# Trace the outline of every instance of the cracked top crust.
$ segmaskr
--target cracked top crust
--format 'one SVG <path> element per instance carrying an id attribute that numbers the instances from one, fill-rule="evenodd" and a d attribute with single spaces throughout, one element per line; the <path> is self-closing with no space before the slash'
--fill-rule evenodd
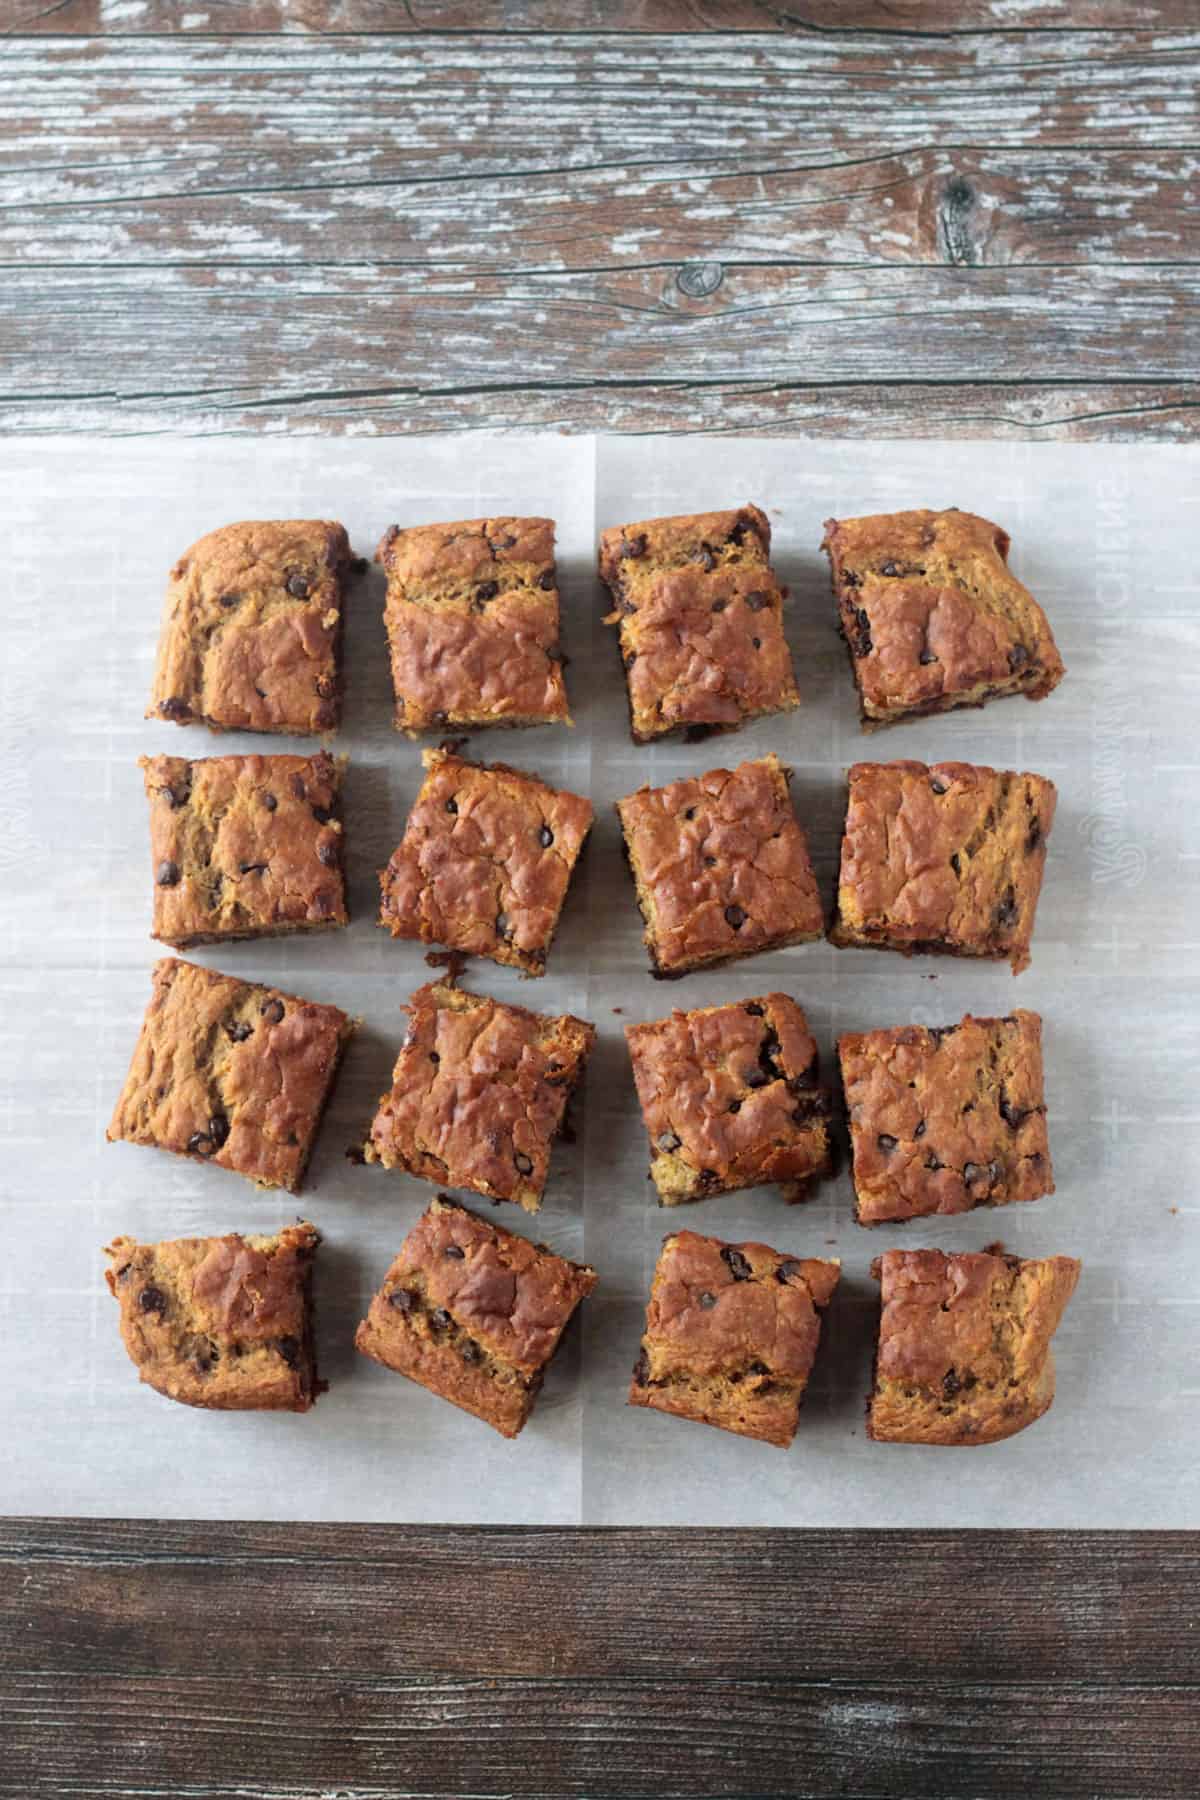
<path id="1" fill-rule="evenodd" d="M 154 966 L 151 997 L 128 1075 L 107 1130 L 108 1139 L 149 1145 L 222 1166 L 262 1185 L 298 1191 L 322 1111 L 353 1022 L 337 1008 L 308 1001 L 267 986 L 245 982 L 187 962 L 164 958 Z"/>
<path id="2" fill-rule="evenodd" d="M 445 1309 L 453 1323 L 490 1357 L 529 1380 L 539 1375 L 551 1358 L 576 1307 L 595 1288 L 597 1277 L 592 1267 L 571 1262 L 439 1196 L 409 1234 L 369 1311 L 368 1334 L 382 1343 L 409 1329 L 411 1309 L 391 1302 L 397 1288 L 410 1287 L 429 1310 Z"/>
<path id="3" fill-rule="evenodd" d="M 120 1303 L 121 1336 L 142 1380 L 173 1400 L 207 1409 L 308 1411 L 320 1390 L 313 1353 L 309 1294 L 312 1263 L 321 1236 L 310 1223 L 286 1226 L 277 1236 L 191 1238 L 146 1245 L 120 1236 L 108 1248 L 107 1286 Z"/>
<path id="4" fill-rule="evenodd" d="M 479 996 L 446 984 L 430 983 L 415 992 L 408 1003 L 410 1028 L 394 1068 L 392 1089 L 382 1097 L 363 1152 L 367 1161 L 402 1169 L 440 1185 L 458 1186 L 537 1211 L 546 1180 L 551 1146 L 595 1038 L 595 1027 L 570 1015 L 547 1016 Z"/>
<path id="5" fill-rule="evenodd" d="M 165 604 L 149 716 L 181 724 L 202 723 L 212 728 L 307 734 L 337 729 L 340 709 L 340 645 L 344 578 L 353 561 L 345 529 L 335 521 L 305 520 L 277 522 L 251 521 L 226 526 L 201 538 L 172 569 Z"/>
<path id="6" fill-rule="evenodd" d="M 822 908 L 804 834 L 793 811 L 784 768 L 773 754 L 730 770 L 719 769 L 657 789 L 644 788 L 616 803 L 646 928 L 645 939 L 657 970 L 672 973 L 823 935 Z"/>
<path id="7" fill-rule="evenodd" d="M 800 1006 L 780 992 L 737 1003 L 674 1013 L 668 1018 L 625 1028 L 641 1108 L 651 1147 L 651 1172 L 662 1203 L 672 1204 L 765 1182 L 801 1182 L 826 1169 L 829 1162 L 828 1095 L 818 1087 L 818 1051 Z"/>
<path id="8" fill-rule="evenodd" d="M 1009 959 L 1015 974 L 1026 967 L 1056 799 L 1055 784 L 1043 777 L 954 762 L 931 765 L 898 760 L 887 764 L 857 763 L 849 769 L 849 798 L 842 846 L 837 916 L 830 940 L 839 945 L 871 944 L 905 951 L 928 950 Z"/>
<path id="9" fill-rule="evenodd" d="M 570 721 L 559 640 L 559 602 L 554 559 L 554 523 L 550 519 L 502 517 L 387 531 L 376 553 L 389 578 L 384 616 L 390 647 L 396 727 L 412 736 L 448 726 L 519 725 Z"/>
<path id="10" fill-rule="evenodd" d="M 823 546 L 830 556 L 833 587 L 862 705 L 864 724 L 881 725 L 906 716 L 979 704 L 1011 692 L 1042 699 L 1061 681 L 1065 669 L 1043 610 L 1006 566 L 1010 540 L 1004 529 L 972 514 L 951 509 L 943 511 L 916 510 L 826 522 Z"/>
<path id="11" fill-rule="evenodd" d="M 1050 1343 L 1082 1270 L 1077 1259 L 1059 1256 L 1037 1261 L 996 1254 L 892 1250 L 874 1261 L 871 1272 L 880 1280 L 882 1308 L 875 1385 L 868 1416 L 868 1435 L 889 1441 L 952 1444 L 988 1443 L 1007 1437 L 1036 1421 L 1050 1406 L 1054 1393 L 1054 1367 Z"/>
<path id="12" fill-rule="evenodd" d="M 732 1244 L 684 1230 L 665 1239 L 655 1272 L 640 1353 L 629 1392 L 630 1403 L 687 1417 L 783 1446 L 791 1441 L 819 1340 L 821 1313 L 829 1303 L 841 1273 L 837 1261 L 792 1258 L 759 1243 Z"/>
<path id="13" fill-rule="evenodd" d="M 409 817 L 403 839 L 380 876 L 381 908 L 379 923 L 396 936 L 434 942 L 522 969 L 528 975 L 541 975 L 573 869 L 592 824 L 593 810 L 588 799 L 552 788 L 536 778 L 500 764 L 482 766 L 440 749 L 423 753 L 427 774 Z"/>
<path id="14" fill-rule="evenodd" d="M 913 1026 L 844 1035 L 837 1040 L 850 1124 L 858 1220 L 863 1224 L 966 1211 L 976 1206 L 1032 1200 L 1054 1191 L 1045 1112 L 1040 1016 L 1020 1009 L 1003 1019 L 967 1016 L 956 1026 L 933 1028 Z"/>
<path id="15" fill-rule="evenodd" d="M 641 743 L 681 728 L 733 729 L 747 719 L 796 707 L 798 697 L 782 624 L 782 592 L 769 564 L 770 524 L 759 508 L 749 505 L 733 510 L 644 521 L 606 530 L 600 537 L 599 570 L 616 603 L 605 622 L 617 624 L 629 695 L 632 736 Z"/>
<path id="16" fill-rule="evenodd" d="M 342 774 L 342 764 L 323 751 L 315 756 L 230 756 L 193 761 L 165 755 L 139 759 L 150 807 L 151 868 L 154 885 L 153 937 L 180 949 L 206 942 L 343 926 L 348 922 L 343 888 L 341 820 L 335 817 Z"/>

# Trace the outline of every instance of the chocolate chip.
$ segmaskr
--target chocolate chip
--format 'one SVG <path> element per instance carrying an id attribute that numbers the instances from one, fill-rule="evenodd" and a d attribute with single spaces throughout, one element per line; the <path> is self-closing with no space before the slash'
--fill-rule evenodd
<path id="1" fill-rule="evenodd" d="M 226 1116 L 222 1114 L 213 1114 L 208 1123 L 208 1135 L 215 1146 L 219 1148 L 224 1145 L 230 1135 L 230 1125 Z"/>
<path id="2" fill-rule="evenodd" d="M 397 1288 L 392 1291 L 388 1298 L 390 1306 L 407 1316 L 412 1312 L 417 1298 L 413 1292 L 404 1288 Z"/>
<path id="3" fill-rule="evenodd" d="M 292 573 L 287 577 L 286 584 L 287 592 L 293 597 L 299 599 L 305 599 L 309 597 L 310 585 L 306 577 L 299 573 Z"/>
<path id="4" fill-rule="evenodd" d="M 927 1127 L 924 1118 L 918 1122 L 913 1134 L 914 1139 L 920 1139 L 925 1135 Z"/>
<path id="5" fill-rule="evenodd" d="M 926 666 L 936 663 L 939 659 L 933 651 L 926 647 L 920 652 L 918 660 L 922 666 Z"/>
<path id="6" fill-rule="evenodd" d="M 263 1003 L 260 1012 L 263 1019 L 270 1024 L 277 1024 L 283 1020 L 285 1013 L 284 1005 L 280 1000 L 272 998 Z"/>
<path id="7" fill-rule="evenodd" d="M 740 1281 L 752 1279 L 753 1273 L 751 1266 L 741 1251 L 731 1246 L 723 1246 L 720 1255 L 729 1268 L 735 1280 Z"/>
<path id="8" fill-rule="evenodd" d="M 231 1041 L 235 1043 L 245 1042 L 251 1035 L 253 1028 L 250 1023 L 243 1021 L 236 1021 L 226 1025 L 226 1032 Z"/>
<path id="9" fill-rule="evenodd" d="M 633 1369 L 633 1377 L 638 1386 L 648 1386 L 649 1378 L 649 1360 L 647 1352 L 643 1349 L 640 1353 Z"/>
<path id="10" fill-rule="evenodd" d="M 219 605 L 223 608 L 230 609 L 240 604 L 242 596 L 236 593 L 227 593 L 219 597 Z"/>
<path id="11" fill-rule="evenodd" d="M 517 1151 L 514 1156 L 514 1161 L 517 1171 L 521 1174 L 527 1176 L 533 1173 L 533 1162 L 525 1153 Z"/>
<path id="12" fill-rule="evenodd" d="M 475 590 L 474 599 L 476 603 L 481 605 L 495 598 L 499 591 L 499 584 L 495 581 L 488 581 L 478 585 Z"/>
<path id="13" fill-rule="evenodd" d="M 657 1146 L 662 1152 L 671 1153 L 681 1148 L 681 1139 L 673 1131 L 665 1131 L 660 1133 L 656 1141 Z"/>
<path id="14" fill-rule="evenodd" d="M 690 820 L 694 819 L 696 812 L 696 808 L 693 806 L 686 809 L 683 816 L 685 820 Z"/>
<path id="15" fill-rule="evenodd" d="M 210 1340 L 206 1340 L 196 1348 L 192 1360 L 195 1368 L 201 1374 L 208 1374 L 211 1370 L 220 1360 L 220 1354 L 215 1344 Z"/>
<path id="16" fill-rule="evenodd" d="M 216 1147 L 205 1133 L 196 1132 L 188 1139 L 186 1148 L 190 1154 L 211 1155 Z"/>
<path id="17" fill-rule="evenodd" d="M 452 1324 L 451 1316 L 445 1308 L 437 1308 L 430 1315 L 431 1324 L 439 1331 L 448 1329 Z"/>
<path id="18" fill-rule="evenodd" d="M 296 1337 L 288 1335 L 278 1339 L 275 1346 L 279 1354 L 290 1368 L 296 1369 L 300 1360 L 301 1348 L 300 1342 Z"/>
<path id="19" fill-rule="evenodd" d="M 950 866 L 956 877 L 961 877 L 961 859 L 957 852 L 950 855 Z"/>
<path id="20" fill-rule="evenodd" d="M 440 709 L 433 712 L 431 716 L 433 723 L 440 726 L 448 723 L 448 713 L 444 710 Z"/>
<path id="21" fill-rule="evenodd" d="M 490 547 L 494 553 L 502 551 L 513 547 L 517 541 L 516 537 L 511 534 L 505 534 L 504 536 L 489 540 Z"/>
<path id="22" fill-rule="evenodd" d="M 556 585 L 556 570 L 552 567 L 544 571 L 540 577 L 538 585 L 542 590 L 547 591 L 553 590 Z"/>
<path id="23" fill-rule="evenodd" d="M 140 1310 L 144 1313 L 155 1313 L 162 1317 L 167 1309 L 167 1298 L 161 1289 L 151 1283 L 143 1288 L 138 1295 L 138 1303 Z"/>
<path id="24" fill-rule="evenodd" d="M 275 795 L 268 791 L 263 794 L 262 798 L 264 807 L 272 814 L 277 808 L 277 799 Z"/>
<path id="25" fill-rule="evenodd" d="M 728 534 L 726 542 L 739 547 L 743 544 L 747 529 L 746 521 L 739 520 Z"/>
<path id="26" fill-rule="evenodd" d="M 869 615 L 864 608 L 853 608 L 856 631 L 850 640 L 853 655 L 860 659 L 870 654 L 873 648 Z"/>
<path id="27" fill-rule="evenodd" d="M 856 573 L 848 569 L 843 571 L 840 578 L 843 586 L 852 589 L 856 589 L 861 586 L 861 577 Z"/>
<path id="28" fill-rule="evenodd" d="M 501 912 L 496 915 L 494 927 L 496 935 L 506 941 L 511 935 L 511 925 L 506 913 Z"/>
<path id="29" fill-rule="evenodd" d="M 445 1247 L 444 1254 L 445 1257 L 453 1260 L 464 1260 L 465 1254 L 462 1248 L 455 1244 L 451 1244 Z"/>
<path id="30" fill-rule="evenodd" d="M 647 540 L 645 534 L 637 534 L 634 538 L 622 538 L 619 555 L 623 558 L 636 559 L 646 554 Z"/>
<path id="31" fill-rule="evenodd" d="M 328 824 L 333 817 L 332 811 L 326 808 L 313 805 L 312 810 L 313 815 L 317 822 L 323 825 Z"/>
<path id="32" fill-rule="evenodd" d="M 1030 853 L 1036 850 L 1041 841 L 1041 829 L 1039 820 L 1034 819 L 1031 823 L 1026 840 L 1026 850 Z"/>
<path id="33" fill-rule="evenodd" d="M 1004 929 L 1011 928 L 1018 921 L 1019 911 L 1016 901 L 1015 890 L 1010 886 L 996 909 L 995 920 L 997 927 Z"/>
<path id="34" fill-rule="evenodd" d="M 164 887 L 172 887 L 178 884 L 181 874 L 179 865 L 173 861 L 165 859 L 158 864 L 156 875 L 157 885 Z"/>
<path id="35" fill-rule="evenodd" d="M 340 843 L 336 837 L 330 840 L 324 840 L 318 845 L 317 856 L 320 863 L 327 867 L 338 867 L 340 859 Z"/>
<path id="36" fill-rule="evenodd" d="M 930 782 L 931 791 L 936 795 L 940 796 L 945 794 L 948 790 L 948 785 L 935 776 Z"/>
<path id="37" fill-rule="evenodd" d="M 897 1147 L 898 1139 L 890 1134 L 882 1133 L 877 1136 L 877 1144 L 879 1149 L 885 1153 L 889 1153 Z"/>
<path id="38" fill-rule="evenodd" d="M 759 1089 L 767 1085 L 777 1077 L 759 1067 L 751 1070 L 742 1077 L 746 1086 L 753 1090 Z"/>
<path id="39" fill-rule="evenodd" d="M 732 1114 L 736 1114 L 741 1111 L 742 1101 L 735 1099 L 730 1101 L 728 1107 L 728 1111 Z"/>
<path id="40" fill-rule="evenodd" d="M 925 1168 L 931 1172 L 936 1172 L 941 1170 L 943 1166 L 935 1154 L 931 1153 L 927 1158 L 925 1164 Z"/>
<path id="41" fill-rule="evenodd" d="M 761 648 L 761 639 L 756 636 L 751 639 L 753 647 L 757 650 Z"/>
<path id="42" fill-rule="evenodd" d="M 441 1060 L 440 1055 L 436 1050 L 429 1051 L 429 1061 L 435 1066 L 439 1066 Z"/>
<path id="43" fill-rule="evenodd" d="M 190 796 L 190 787 L 182 790 L 178 790 L 168 784 L 159 790 L 160 796 L 166 803 L 170 810 L 175 810 L 183 806 Z"/>
<path id="44" fill-rule="evenodd" d="M 624 667 L 628 669 L 632 668 L 637 660 L 637 652 L 630 651 L 625 654 L 623 658 Z"/>
<path id="45" fill-rule="evenodd" d="M 902 572 L 902 566 L 889 559 L 880 565 L 880 574 L 887 577 L 898 577 Z"/>
<path id="46" fill-rule="evenodd" d="M 158 709 L 160 716 L 173 720 L 189 719 L 191 715 L 190 705 L 184 699 L 173 696 L 166 699 L 160 703 Z"/>
<path id="47" fill-rule="evenodd" d="M 948 1400 L 953 1399 L 961 1390 L 963 1385 L 955 1370 L 951 1368 L 945 1375 L 942 1382 L 943 1395 Z"/>
<path id="48" fill-rule="evenodd" d="M 552 846 L 554 842 L 554 833 L 547 825 L 543 824 L 539 830 L 538 839 L 539 843 L 542 848 L 548 848 Z"/>
<path id="49" fill-rule="evenodd" d="M 463 1361 L 473 1365 L 482 1360 L 483 1353 L 479 1345 L 474 1340 L 468 1339 L 459 1345 L 459 1353 Z"/>
<path id="50" fill-rule="evenodd" d="M 787 1260 L 780 1264 L 776 1271 L 776 1280 L 786 1284 L 790 1278 L 803 1275 L 802 1265 L 794 1260 Z"/>
<path id="51" fill-rule="evenodd" d="M 1002 1090 L 999 1106 L 999 1112 L 1004 1121 L 1013 1131 L 1018 1130 L 1028 1115 L 1028 1111 L 1014 1107 Z"/>
<path id="52" fill-rule="evenodd" d="M 740 929 L 746 921 L 747 915 L 741 907 L 735 904 L 725 908 L 724 915 L 727 923 L 735 930 Z"/>
<path id="53" fill-rule="evenodd" d="M 744 1009 L 749 1016 L 760 1017 L 764 1016 L 764 1007 L 755 1002 L 746 1003 Z"/>
<path id="54" fill-rule="evenodd" d="M 727 609 L 729 602 L 725 599 L 720 599 L 712 603 L 711 610 L 712 613 L 721 613 Z"/>
<path id="55" fill-rule="evenodd" d="M 761 591 L 754 591 L 745 596 L 745 602 L 750 611 L 760 611 L 769 605 L 769 597 Z"/>
<path id="56" fill-rule="evenodd" d="M 708 1311 L 716 1306 L 716 1296 L 708 1291 L 702 1291 L 698 1297 L 698 1303 L 701 1308 Z"/>
<path id="57" fill-rule="evenodd" d="M 1027 665 L 1030 660 L 1030 653 L 1024 646 L 1016 645 L 1008 651 L 1008 662 L 1010 670 L 1015 673 Z"/>
<path id="58" fill-rule="evenodd" d="M 963 1178 L 965 1186 L 970 1187 L 980 1182 L 986 1182 L 988 1187 L 994 1185 L 999 1175 L 999 1166 L 994 1162 L 984 1165 L 973 1162 L 967 1162 L 963 1169 Z"/>
<path id="59" fill-rule="evenodd" d="M 711 572 L 715 565 L 715 560 L 711 548 L 706 544 L 702 544 L 697 550 L 692 553 L 692 560 L 700 563 L 706 572 Z"/>
<path id="60" fill-rule="evenodd" d="M 268 867 L 268 863 L 251 863 L 243 862 L 239 864 L 239 872 L 243 875 L 261 873 L 265 872 Z"/>

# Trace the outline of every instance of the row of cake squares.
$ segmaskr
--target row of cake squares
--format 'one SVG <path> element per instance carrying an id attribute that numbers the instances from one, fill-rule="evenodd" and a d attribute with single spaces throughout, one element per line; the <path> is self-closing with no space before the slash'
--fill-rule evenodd
<path id="1" fill-rule="evenodd" d="M 844 1035 L 838 1039 L 859 1223 L 869 1225 L 1037 1199 L 1054 1191 L 1044 1095 L 1041 1018 L 1023 1009 L 999 1018 L 966 1017 L 953 1027 L 904 1026 Z M 260 1185 L 298 1192 L 353 1021 L 338 1009 L 178 960 L 164 959 L 154 971 L 152 996 L 108 1138 L 158 1148 L 226 1169 Z M 467 991 L 453 982 L 430 982 L 408 1001 L 409 1026 L 391 1078 L 355 1159 L 538 1211 L 554 1144 L 596 1038 L 594 1026 L 569 1014 L 549 1016 Z M 831 1170 L 831 1094 L 820 1082 L 818 1051 L 801 1007 L 787 994 L 774 992 L 626 1026 L 625 1036 L 650 1151 L 650 1175 L 661 1204 L 674 1205 L 763 1184 L 780 1184 L 790 1200 Z"/>
<path id="2" fill-rule="evenodd" d="M 1046 777 L 967 764 L 857 763 L 850 769 L 833 943 L 1008 959 L 1016 971 L 1026 966 L 1057 793 Z M 236 755 L 189 761 L 162 755 L 141 760 L 149 802 L 155 937 L 181 950 L 200 943 L 337 927 L 348 923 L 342 870 L 345 833 L 339 807 L 343 765 L 322 751 L 313 757 Z M 392 933 L 541 974 L 593 816 L 591 802 L 506 765 L 481 765 L 445 748 L 425 752 L 426 773 L 399 844 L 381 875 L 380 923 Z M 772 755 L 630 794 L 616 805 L 654 971 L 668 976 L 823 936 L 825 919 L 804 830 L 795 815 L 786 768 Z"/>
<path id="3" fill-rule="evenodd" d="M 952 1445 L 986 1444 L 1010 1436 L 1041 1418 L 1055 1395 L 1051 1340 L 1078 1278 L 1080 1265 L 1068 1256 L 1026 1261 L 993 1249 L 984 1253 L 888 1250 L 874 1263 L 882 1303 L 867 1435 L 878 1441 Z M 567 1260 L 439 1195 L 409 1234 L 356 1331 L 358 1351 L 487 1423 L 508 1439 L 522 1431 L 568 1322 L 598 1281 L 593 1267 Z M 124 1236 L 109 1246 L 107 1280 L 120 1305 L 122 1337 L 142 1380 L 172 1400 L 217 1410 L 309 1410 L 326 1385 L 319 1378 L 311 1286 L 319 1232 L 302 1221 L 271 1237 L 231 1235 L 143 1244 Z M 793 1439 L 827 1311 L 841 1276 L 837 1260 L 797 1258 L 756 1242 L 735 1243 L 683 1230 L 665 1238 L 655 1271 L 628 1402 L 787 1448 Z"/>
<path id="4" fill-rule="evenodd" d="M 999 526 L 964 511 L 920 509 L 826 522 L 826 538 L 839 616 L 867 728 L 1015 694 L 1038 700 L 1053 690 L 1065 671 L 1044 611 L 1008 568 L 1009 535 Z M 365 567 L 336 521 L 248 521 L 219 528 L 194 544 L 171 570 L 149 714 L 183 724 L 301 734 L 333 732 L 340 722 L 342 625 L 349 574 Z M 798 706 L 799 694 L 782 624 L 784 592 L 770 564 L 771 525 L 757 505 L 646 521 L 608 529 L 600 538 L 599 570 L 611 595 L 635 741 L 646 744 L 672 732 L 718 732 Z M 387 574 L 386 624 L 398 728 L 412 736 L 446 729 L 569 723 L 552 519 L 497 517 L 388 530 L 376 553 Z"/>

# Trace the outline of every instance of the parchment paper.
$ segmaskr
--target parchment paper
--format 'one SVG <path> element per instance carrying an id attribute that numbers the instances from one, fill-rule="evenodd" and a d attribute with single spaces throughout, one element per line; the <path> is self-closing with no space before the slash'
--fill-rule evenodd
<path id="1" fill-rule="evenodd" d="M 4 1229 L 1 1508 L 51 1514 L 473 1522 L 1182 1527 L 1200 1525 L 1200 1358 L 1198 1354 L 1200 965 L 1195 812 L 1200 608 L 1195 531 L 1200 455 L 1195 447 L 462 437 L 444 439 L 30 440 L 0 443 L 8 596 L 3 643 L 0 1211 Z M 294 749 L 300 741 L 210 734 L 143 720 L 167 567 L 202 532 L 239 517 L 338 516 L 368 556 L 386 527 L 506 511 L 557 518 L 575 730 L 475 734 L 469 754 L 512 760 L 593 798 L 600 816 L 544 979 L 529 983 L 486 962 L 470 966 L 465 986 L 594 1020 L 601 1038 L 540 1218 L 502 1208 L 502 1222 L 596 1265 L 602 1280 L 554 1366 L 532 1422 L 515 1444 L 352 1352 L 353 1326 L 432 1189 L 343 1159 L 387 1083 L 409 992 L 430 976 L 421 946 L 390 941 L 375 925 L 376 871 L 398 839 L 420 776 L 419 748 L 392 732 L 378 570 L 352 592 L 348 632 L 347 827 L 353 925 L 347 933 L 197 949 L 194 959 L 345 1007 L 366 1021 L 348 1057 L 301 1199 L 261 1193 L 227 1173 L 103 1139 L 149 992 L 151 877 L 138 753 Z M 1030 1006 L 1044 1014 L 1051 1141 L 1059 1191 L 1037 1203 L 873 1232 L 855 1226 L 846 1172 L 794 1208 L 766 1188 L 664 1213 L 655 1205 L 622 1034 L 625 1023 L 775 987 L 802 1001 L 833 1077 L 836 1032 Z M 610 803 L 635 788 L 771 750 L 788 761 L 825 896 L 832 890 L 846 764 L 860 757 L 958 758 L 1047 773 L 1061 791 L 1030 969 L 802 946 L 666 985 L 650 980 Z M 960 504 L 1011 530 L 1014 568 L 1046 605 L 1070 673 L 1041 706 L 1017 699 L 863 738 L 818 547 L 824 517 L 915 504 Z M 592 570 L 599 526 L 746 500 L 770 511 L 804 706 L 706 744 L 631 745 L 621 675 Z M 1079 1254 L 1085 1271 L 1057 1339 L 1059 1399 L 1045 1421 L 1004 1445 L 963 1452 L 870 1444 L 862 1427 L 877 1307 L 869 1260 L 888 1245 L 976 1249 L 999 1239 L 1020 1255 Z M 270 1229 L 301 1212 L 320 1225 L 319 1346 L 331 1389 L 309 1416 L 203 1414 L 141 1388 L 121 1346 L 100 1250 L 111 1238 Z M 844 1263 L 795 1446 L 788 1453 L 624 1405 L 651 1272 L 663 1232 L 682 1225 Z"/>

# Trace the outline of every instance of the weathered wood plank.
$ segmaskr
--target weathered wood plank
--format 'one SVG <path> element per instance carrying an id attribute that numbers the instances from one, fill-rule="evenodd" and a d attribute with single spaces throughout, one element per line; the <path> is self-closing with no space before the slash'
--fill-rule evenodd
<path id="1" fill-rule="evenodd" d="M 219 1676 L 240 1695 L 244 1680 L 291 1674 L 356 1681 L 498 1673 L 514 1678 L 725 1678 L 732 1682 L 933 1683 L 1200 1684 L 1200 1534 L 485 1530 L 88 1521 L 0 1522 L 0 1667 L 6 1674 L 53 1669 L 64 1683 L 104 1673 L 178 1680 Z"/>
<path id="2" fill-rule="evenodd" d="M 414 182 L 382 176 L 308 186 L 300 155 L 272 186 L 195 192 L 189 159 L 161 175 L 162 191 L 148 194 L 140 147 L 173 131 L 173 103 L 163 95 L 156 110 L 147 102 L 119 160 L 100 178 L 93 150 L 77 143 L 70 162 L 12 174 L 4 184 L 19 200 L 0 207 L 0 263 L 330 263 L 361 260 L 473 272 L 695 264 L 687 279 L 704 286 L 731 262 L 877 263 L 1027 266 L 1048 263 L 1200 261 L 1200 155 L 1181 151 L 928 149 L 825 166 L 726 170 L 708 159 L 686 166 L 568 169 L 511 180 L 470 176 Z M 97 125 L 111 149 L 112 124 Z"/>
<path id="3" fill-rule="evenodd" d="M 0 17 L 13 32 L 110 36 L 180 32 L 255 33 L 301 31 L 329 33 L 451 31 L 527 32 L 572 30 L 695 33 L 738 30 L 781 33 L 798 30 L 856 30 L 924 36 L 971 32 L 1046 29 L 1186 28 L 1195 22 L 1191 0 L 836 0 L 823 5 L 810 0 L 616 0 L 476 0 L 286 0 L 144 0 L 3 0 Z"/>
<path id="4" fill-rule="evenodd" d="M 12 1675 L 0 1696 L 0 1730 L 9 1746 L 0 1792 L 28 1800 L 30 1769 L 43 1793 L 178 1798 L 182 1795 L 367 1795 L 626 1796 L 858 1796 L 894 1800 L 905 1794 L 978 1800 L 1194 1799 L 1200 1691 L 1190 1687 L 1144 1688 L 1089 1682 L 1051 1690 L 1026 1681 L 976 1688 L 951 1680 L 921 1685 L 863 1677 L 851 1684 L 797 1682 L 782 1666 L 773 1681 L 713 1681 L 701 1670 L 631 1680 L 516 1682 L 481 1671 L 474 1679 L 314 1682 L 300 1667 L 232 1685 L 210 1669 L 175 1678 L 82 1677 L 65 1689 L 53 1672 Z M 394 1629 L 411 1629 L 407 1607 Z"/>

